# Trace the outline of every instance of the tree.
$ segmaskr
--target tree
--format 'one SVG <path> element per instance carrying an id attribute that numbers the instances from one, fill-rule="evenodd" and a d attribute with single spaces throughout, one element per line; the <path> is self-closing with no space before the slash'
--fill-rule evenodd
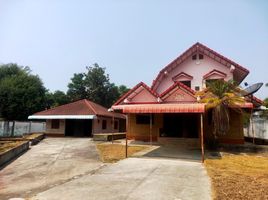
<path id="1" fill-rule="evenodd" d="M 45 108 L 45 94 L 46 90 L 40 78 L 36 75 L 32 75 L 29 67 L 23 67 L 16 64 L 10 64 L 0 65 L 0 114 L 4 119 L 9 120 L 26 120 L 29 115 L 33 113 L 41 110 Z"/>
<path id="2" fill-rule="evenodd" d="M 206 109 L 208 110 L 212 110 L 212 117 L 213 133 L 215 137 L 219 135 L 226 135 L 230 127 L 230 122 L 229 109 L 233 109 L 239 112 L 243 111 L 239 108 L 239 104 L 244 103 L 245 101 L 241 94 L 241 90 L 231 81 L 227 82 L 223 80 L 218 80 L 211 82 L 206 89 L 196 94 L 201 98 L 201 102 L 206 103 Z"/>
<path id="3" fill-rule="evenodd" d="M 71 83 L 68 84 L 68 88 L 67 94 L 72 101 L 75 101 L 81 99 L 87 98 L 87 94 L 85 84 L 85 76 L 87 76 L 83 73 L 79 73 L 77 74 L 75 73 L 73 77 L 72 79 L 71 77 Z"/>
<path id="4" fill-rule="evenodd" d="M 70 101 L 70 100 L 69 96 L 62 91 L 58 90 L 57 89 L 54 93 L 50 92 L 47 92 L 46 95 L 46 106 L 47 108 L 51 108 L 65 104 L 69 103 Z"/>
<path id="5" fill-rule="evenodd" d="M 119 97 L 120 96 L 121 96 L 128 92 L 130 89 L 128 88 L 124 85 L 122 85 L 118 86 Z"/>
<path id="6" fill-rule="evenodd" d="M 110 83 L 109 75 L 105 73 L 105 68 L 101 67 L 96 63 L 91 66 L 86 66 L 87 72 L 85 73 L 74 74 L 74 78 L 71 78 L 71 83 L 68 84 L 68 88 L 69 88 L 67 93 L 71 100 L 74 101 L 80 99 L 86 98 L 92 101 L 104 106 L 109 107 L 118 99 L 120 95 L 128 89 L 126 86 L 122 85 L 118 87 L 113 83 Z"/>

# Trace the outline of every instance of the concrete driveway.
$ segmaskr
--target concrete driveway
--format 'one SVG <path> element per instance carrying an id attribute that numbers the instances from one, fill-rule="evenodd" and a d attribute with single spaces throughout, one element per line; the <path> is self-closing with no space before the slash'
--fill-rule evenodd
<path id="1" fill-rule="evenodd" d="M 64 183 L 88 174 L 94 173 L 96 169 L 100 168 L 103 164 L 99 161 L 99 157 L 94 143 L 88 138 L 47 138 L 40 142 L 38 145 L 34 146 L 27 152 L 0 171 L 0 200 L 8 199 L 12 197 L 30 197 L 37 193 L 48 190 Z"/>
<path id="2" fill-rule="evenodd" d="M 211 199 L 210 181 L 202 164 L 197 162 L 191 162 L 187 161 L 158 158 L 129 158 L 116 163 L 96 170 L 94 174 L 88 174 L 76 179 L 54 187 L 38 194 L 31 199 L 38 200 L 54 200 L 63 199 L 67 200 L 80 199 L 91 199 L 102 200 L 106 199 L 123 200 L 127 199 L 131 200 L 148 199 L 156 200 L 160 199 L 167 200 L 188 200 L 202 199 L 207 200 Z"/>

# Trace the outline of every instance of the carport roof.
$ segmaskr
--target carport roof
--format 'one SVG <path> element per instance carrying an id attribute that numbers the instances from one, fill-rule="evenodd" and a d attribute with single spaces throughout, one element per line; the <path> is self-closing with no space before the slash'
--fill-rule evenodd
<path id="1" fill-rule="evenodd" d="M 113 106 L 112 108 L 115 110 L 122 110 L 123 113 L 204 113 L 205 111 L 205 104 L 201 103 L 182 103 L 180 104 L 141 104 L 127 105 L 123 105 Z"/>
<path id="2" fill-rule="evenodd" d="M 53 115 L 56 120 L 60 115 L 62 119 L 66 118 L 67 119 L 71 117 L 74 118 L 78 119 L 80 117 L 78 116 L 83 116 L 84 119 L 90 117 L 92 120 L 92 116 L 101 116 L 110 117 L 121 118 L 125 118 L 125 116 L 121 114 L 118 113 L 108 112 L 108 109 L 100 105 L 86 99 L 83 99 L 78 101 L 63 105 L 36 113 L 31 116 L 29 116 L 29 119 L 40 119 L 53 119 Z M 64 118 L 61 116 L 65 116 Z"/>

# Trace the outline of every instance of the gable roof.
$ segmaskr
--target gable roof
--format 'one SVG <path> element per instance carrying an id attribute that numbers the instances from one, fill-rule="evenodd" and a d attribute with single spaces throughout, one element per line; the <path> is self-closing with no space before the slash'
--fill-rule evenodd
<path id="1" fill-rule="evenodd" d="M 182 54 L 170 63 L 160 71 L 157 77 L 153 82 L 151 87 L 154 91 L 155 90 L 162 79 L 163 78 L 166 71 L 169 72 L 183 62 L 190 56 L 194 53 L 199 52 L 205 55 L 227 67 L 231 68 L 231 65 L 235 67 L 233 74 L 234 74 L 234 80 L 240 83 L 242 82 L 244 78 L 248 75 L 249 71 L 245 68 L 240 65 L 216 52 L 202 44 L 198 42 L 188 49 Z"/>
<path id="2" fill-rule="evenodd" d="M 150 90 L 152 89 L 143 82 L 141 82 L 139 83 L 126 93 L 119 98 L 114 104 L 114 105 L 118 105 L 128 97 L 132 94 L 136 92 L 135 91 L 139 88 L 142 87 L 147 91 L 153 96 L 156 98 L 160 97 L 159 96 L 157 93 L 152 90 Z"/>
<path id="3" fill-rule="evenodd" d="M 220 76 L 224 78 L 228 75 L 218 70 L 215 69 L 211 71 L 204 75 L 203 78 L 206 79 L 212 76 L 212 75 L 216 75 L 215 74 Z"/>
<path id="4" fill-rule="evenodd" d="M 108 112 L 108 109 L 100 105 L 86 99 L 82 99 L 74 102 L 59 106 L 50 109 L 35 113 L 31 116 L 48 116 L 57 115 L 66 116 L 70 115 L 75 116 L 93 115 L 98 116 L 114 117 L 119 118 L 125 118 L 124 115 L 118 113 Z"/>
<path id="5" fill-rule="evenodd" d="M 182 89 L 188 93 L 190 95 L 194 97 L 195 93 L 196 92 L 184 84 L 179 82 L 175 82 L 175 83 L 162 93 L 160 96 L 162 98 L 170 92 L 175 88 L 178 87 Z"/>
<path id="6" fill-rule="evenodd" d="M 175 81 L 181 78 L 185 78 L 189 80 L 192 80 L 193 78 L 194 77 L 184 72 L 180 72 L 180 73 L 176 75 L 173 77 L 172 78 L 173 81 Z"/>

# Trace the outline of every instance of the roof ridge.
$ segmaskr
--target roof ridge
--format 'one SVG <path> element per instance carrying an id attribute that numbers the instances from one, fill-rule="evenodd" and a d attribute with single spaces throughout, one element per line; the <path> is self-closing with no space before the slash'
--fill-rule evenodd
<path id="1" fill-rule="evenodd" d="M 81 99 L 79 100 L 65 104 L 61 105 L 51 108 L 41 111 L 35 113 L 33 114 L 37 114 L 41 112 L 54 110 L 62 107 L 68 105 L 76 103 L 85 99 Z"/>
<path id="2" fill-rule="evenodd" d="M 96 111 L 89 102 L 92 102 L 86 99 L 83 99 L 89 108 L 92 109 L 96 116 L 98 113 Z"/>
<path id="3" fill-rule="evenodd" d="M 195 93 L 196 92 L 184 84 L 179 82 L 176 82 L 168 88 L 163 92 L 161 93 L 160 97 L 162 98 L 164 96 L 173 89 L 177 86 L 178 86 L 183 89 L 185 89 L 188 93 L 189 91 L 190 95 L 194 96 Z"/>

